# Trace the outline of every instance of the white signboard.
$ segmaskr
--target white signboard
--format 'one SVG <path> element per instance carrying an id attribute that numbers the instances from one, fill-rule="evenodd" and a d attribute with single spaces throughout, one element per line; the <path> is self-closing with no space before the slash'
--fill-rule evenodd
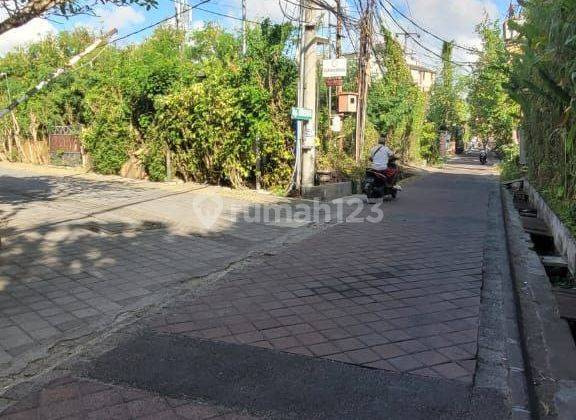
<path id="1" fill-rule="evenodd" d="M 342 121 L 340 117 L 341 116 L 336 115 L 332 117 L 332 119 L 331 130 L 334 132 L 340 132 L 342 128 Z"/>
<path id="2" fill-rule="evenodd" d="M 304 134 L 303 142 L 302 147 L 307 148 L 312 148 L 315 144 L 315 132 L 314 127 L 306 127 Z"/>
<path id="3" fill-rule="evenodd" d="M 345 77 L 347 73 L 347 59 L 343 58 L 339 59 L 335 59 L 323 60 L 322 72 L 322 76 L 326 78 L 331 77 Z"/>

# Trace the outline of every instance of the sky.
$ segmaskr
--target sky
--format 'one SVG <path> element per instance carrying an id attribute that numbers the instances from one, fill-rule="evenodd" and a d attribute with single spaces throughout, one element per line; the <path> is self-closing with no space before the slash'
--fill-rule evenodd
<path id="1" fill-rule="evenodd" d="M 423 27 L 442 38 L 455 41 L 459 44 L 472 47 L 480 46 L 479 41 L 474 32 L 474 28 L 486 15 L 493 19 L 503 19 L 511 0 L 391 0 L 400 11 Z M 144 27 L 174 14 L 174 0 L 159 0 L 158 7 L 149 11 L 137 6 L 101 6 L 96 9 L 97 16 L 76 16 L 67 20 L 62 18 L 36 19 L 21 27 L 8 32 L 0 36 L 0 55 L 16 47 L 39 39 L 47 34 L 63 30 L 70 30 L 77 26 L 87 26 L 96 30 L 117 28 L 120 36 Z M 224 27 L 233 29 L 239 27 L 239 20 L 219 16 L 209 12 L 214 12 L 241 18 L 241 0 L 212 0 L 193 11 L 193 27 L 198 28 L 211 21 L 220 23 Z M 247 0 L 248 18 L 256 21 L 268 17 L 275 21 L 281 22 L 286 20 L 283 11 L 296 17 L 298 0 Z M 409 21 L 390 9 L 398 24 L 407 31 L 419 33 L 418 42 L 434 52 L 428 51 L 417 45 L 414 40 L 408 39 L 408 49 L 414 50 L 415 55 L 422 64 L 433 66 L 439 62 L 436 56 L 440 52 L 441 42 L 418 29 Z M 454 60 L 463 62 L 474 61 L 474 57 L 464 50 L 456 48 Z M 400 32 L 398 25 L 388 16 L 384 15 L 383 20 L 392 32 Z M 151 33 L 151 29 L 129 38 L 125 42 L 139 42 Z M 351 43 L 347 42 L 344 49 L 353 49 Z M 192 6 L 202 0 L 188 0 Z M 354 16 L 354 9 L 349 6 L 349 15 Z M 349 3 L 354 4 L 354 0 L 342 0 Z"/>

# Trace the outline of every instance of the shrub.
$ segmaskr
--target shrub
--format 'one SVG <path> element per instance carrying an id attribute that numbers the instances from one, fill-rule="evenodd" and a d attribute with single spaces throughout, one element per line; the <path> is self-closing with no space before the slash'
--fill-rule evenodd
<path id="1" fill-rule="evenodd" d="M 143 157 L 143 163 L 146 171 L 151 181 L 165 181 L 167 176 L 166 159 L 166 147 L 157 141 L 149 143 L 147 150 L 145 150 Z"/>
<path id="2" fill-rule="evenodd" d="M 510 180 L 517 179 L 523 176 L 523 171 L 520 164 L 519 155 L 519 149 L 518 145 L 514 144 L 508 145 L 502 145 L 499 149 L 501 156 L 501 161 L 500 165 L 501 177 L 504 180 Z"/>
<path id="3" fill-rule="evenodd" d="M 135 134 L 125 122 L 116 120 L 112 117 L 100 116 L 92 125 L 83 132 L 82 139 L 85 148 L 91 158 L 93 170 L 99 173 L 106 174 L 118 174 L 123 164 L 129 159 L 129 151 L 133 148 Z"/>
<path id="4" fill-rule="evenodd" d="M 440 154 L 438 133 L 435 125 L 430 122 L 426 122 L 423 126 L 422 132 L 421 134 L 419 147 L 420 155 L 428 164 L 433 165 L 439 164 L 442 160 Z"/>

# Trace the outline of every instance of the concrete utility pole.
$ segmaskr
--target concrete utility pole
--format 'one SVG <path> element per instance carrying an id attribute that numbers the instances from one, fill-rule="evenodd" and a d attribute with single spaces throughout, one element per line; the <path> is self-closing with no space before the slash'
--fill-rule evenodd
<path id="1" fill-rule="evenodd" d="M 300 6 L 304 8 L 303 15 L 303 50 L 300 57 L 304 59 L 299 65 L 304 67 L 301 73 L 303 77 L 303 90 L 302 107 L 312 110 L 312 119 L 304 122 L 303 126 L 302 147 L 302 178 L 301 182 L 303 187 L 310 187 L 314 185 L 316 152 L 315 147 L 316 131 L 315 133 L 316 122 L 317 70 L 317 53 L 316 30 L 317 11 L 315 6 L 308 0 L 301 0 Z"/>
<path id="2" fill-rule="evenodd" d="M 336 43 L 335 50 L 337 59 L 342 57 L 342 50 L 343 28 L 343 11 L 342 7 L 341 0 L 335 0 L 335 6 L 337 15 L 336 32 Z M 343 151 L 344 141 L 344 136 L 341 129 L 336 136 L 339 151 Z M 339 98 L 343 91 L 343 86 L 336 86 L 336 97 L 337 109 L 339 106 Z M 339 117 L 343 118 L 343 114 Z"/>
<path id="3" fill-rule="evenodd" d="M 343 13 L 341 4 L 341 0 L 335 0 L 336 6 L 337 15 L 336 34 L 336 45 L 335 49 L 336 54 L 336 58 L 341 58 L 342 54 L 342 41 L 343 37 L 342 33 L 343 25 Z M 342 92 L 342 86 L 336 86 L 336 92 L 338 96 Z"/>
<path id="4" fill-rule="evenodd" d="M 403 41 L 403 51 L 405 55 L 406 56 L 410 56 L 412 59 L 414 54 L 413 51 L 409 51 L 408 44 L 408 40 L 411 38 L 415 37 L 420 38 L 419 34 L 415 32 L 409 32 L 403 31 L 405 32 L 400 32 L 396 33 L 396 37 L 402 36 L 404 40 Z"/>
<path id="5" fill-rule="evenodd" d="M 180 53 L 181 59 L 185 59 L 185 46 L 189 38 L 188 38 L 192 25 L 192 7 L 188 4 L 188 0 L 174 0 L 175 12 L 175 22 L 176 30 L 180 30 L 184 32 L 184 36 L 182 44 L 180 46 Z M 172 181 L 173 175 L 171 149 L 166 145 L 165 161 L 166 167 L 166 181 Z"/>
<path id="6" fill-rule="evenodd" d="M 298 47 L 298 62 L 299 74 L 297 86 L 297 108 L 303 108 L 304 88 L 304 82 L 305 70 L 304 66 L 305 50 L 305 45 L 304 34 L 305 30 L 304 15 L 304 8 L 300 3 L 299 21 L 300 19 L 300 33 Z M 296 120 L 295 154 L 294 184 L 296 191 L 300 192 L 301 189 L 302 157 L 303 127 L 304 125 L 302 120 Z"/>
<path id="7" fill-rule="evenodd" d="M 192 26 L 192 9 L 186 0 L 176 0 L 174 4 L 175 6 L 175 17 L 176 29 L 183 30 L 187 35 Z"/>
<path id="8" fill-rule="evenodd" d="M 242 0 L 242 54 L 246 56 L 247 50 L 247 9 L 246 0 Z"/>
<path id="9" fill-rule="evenodd" d="M 358 57 L 358 103 L 357 114 L 355 154 L 356 161 L 360 162 L 365 136 L 365 131 L 367 108 L 368 89 L 370 81 L 370 66 L 371 46 L 373 31 L 373 20 L 375 0 L 367 0 L 367 4 L 360 22 L 360 43 Z"/>

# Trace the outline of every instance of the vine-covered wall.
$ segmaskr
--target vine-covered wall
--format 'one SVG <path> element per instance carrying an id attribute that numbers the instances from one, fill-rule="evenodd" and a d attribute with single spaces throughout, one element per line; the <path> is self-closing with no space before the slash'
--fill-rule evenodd
<path id="1" fill-rule="evenodd" d="M 526 144 L 528 176 L 553 205 L 562 218 L 576 230 L 576 111 L 574 107 L 576 96 L 576 2 L 569 0 L 546 1 L 542 0 L 530 0 L 523 3 L 523 23 L 514 26 L 520 33 L 518 51 L 514 57 L 511 76 L 510 91 L 522 107 L 522 130 Z"/>

